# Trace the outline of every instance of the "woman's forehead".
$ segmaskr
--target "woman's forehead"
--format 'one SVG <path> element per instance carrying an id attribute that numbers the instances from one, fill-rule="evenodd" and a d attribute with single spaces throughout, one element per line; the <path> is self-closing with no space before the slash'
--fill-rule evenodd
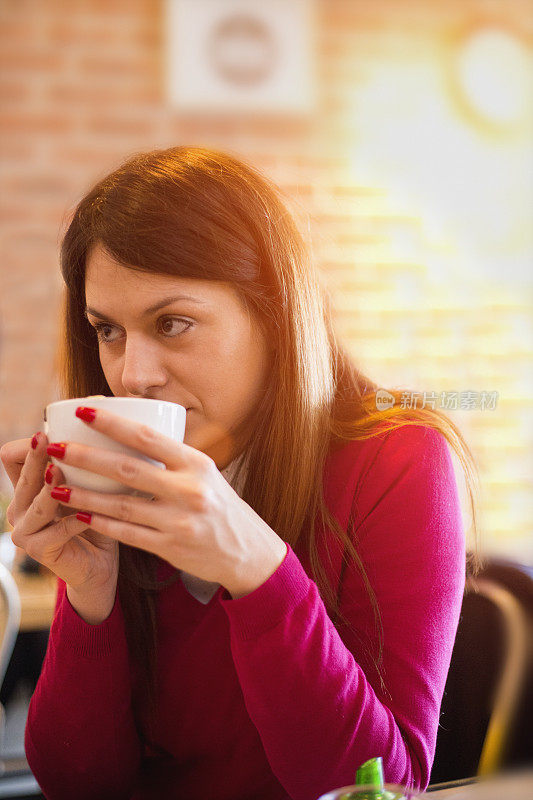
<path id="1" fill-rule="evenodd" d="M 218 282 L 153 272 L 136 270 L 118 264 L 110 265 L 98 264 L 87 264 L 85 279 L 86 293 L 99 292 L 127 291 L 141 292 L 145 295 L 158 294 L 163 291 L 167 291 L 188 293 L 199 298 L 214 293 L 226 284 Z"/>
<path id="2" fill-rule="evenodd" d="M 233 300 L 240 303 L 240 298 L 235 287 L 229 282 L 186 277 L 157 272 L 148 272 L 129 268 L 118 262 L 101 249 L 94 250 L 88 255 L 85 276 L 85 295 L 87 306 L 107 306 L 125 305 L 145 308 L 164 299 L 168 302 L 182 300 L 196 304 L 200 308 L 210 306 L 220 306 L 221 301 Z"/>

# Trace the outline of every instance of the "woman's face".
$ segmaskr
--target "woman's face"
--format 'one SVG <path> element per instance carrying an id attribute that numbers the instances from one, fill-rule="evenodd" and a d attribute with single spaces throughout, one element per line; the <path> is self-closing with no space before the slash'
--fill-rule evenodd
<path id="1" fill-rule="evenodd" d="M 249 417 L 262 397 L 269 372 L 269 351 L 265 336 L 254 318 L 246 310 L 233 286 L 227 283 L 134 271 L 118 264 L 97 244 L 87 257 L 85 289 L 88 322 L 98 331 L 100 360 L 108 385 L 115 396 L 151 398 L 175 402 L 187 408 L 185 443 L 209 455 L 221 470 L 239 453 L 230 431 Z"/>

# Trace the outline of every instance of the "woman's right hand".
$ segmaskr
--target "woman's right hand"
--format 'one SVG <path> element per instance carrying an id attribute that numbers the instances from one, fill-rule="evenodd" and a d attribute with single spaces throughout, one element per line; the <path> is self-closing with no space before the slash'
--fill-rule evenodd
<path id="1" fill-rule="evenodd" d="M 52 483 L 45 483 L 44 475 L 48 459 L 47 451 L 48 439 L 41 431 L 37 436 L 37 446 L 33 450 L 30 439 L 22 439 L 9 442 L 0 449 L 0 457 L 14 488 L 14 496 L 7 510 L 7 519 L 13 527 L 12 541 L 34 559 L 48 568 L 66 583 L 69 600 L 80 615 L 93 624 L 105 619 L 113 608 L 117 586 L 119 557 L 118 542 L 90 529 L 72 513 L 51 496 L 50 489 L 65 482 L 63 474 L 58 465 L 51 465 L 48 472 Z"/>

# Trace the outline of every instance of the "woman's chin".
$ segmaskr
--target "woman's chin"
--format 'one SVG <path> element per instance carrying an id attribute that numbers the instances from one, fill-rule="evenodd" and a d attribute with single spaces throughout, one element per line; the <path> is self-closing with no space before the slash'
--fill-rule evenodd
<path id="1" fill-rule="evenodd" d="M 189 425 L 189 412 L 187 412 L 187 423 L 183 443 L 208 455 L 217 464 L 230 462 L 234 448 L 234 444 L 221 428 L 220 425 L 211 423 L 201 424 L 197 424 L 193 423 L 192 428 Z"/>
<path id="2" fill-rule="evenodd" d="M 192 421 L 190 416 L 191 412 L 187 410 L 186 427 L 183 442 L 187 445 L 203 452 L 206 452 L 212 442 L 212 437 L 210 436 L 206 425 L 198 424 L 198 420 Z"/>

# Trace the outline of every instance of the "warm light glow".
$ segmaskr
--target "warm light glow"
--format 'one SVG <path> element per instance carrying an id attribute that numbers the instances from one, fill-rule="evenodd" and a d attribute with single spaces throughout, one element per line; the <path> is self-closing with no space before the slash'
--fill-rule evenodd
<path id="1" fill-rule="evenodd" d="M 531 57 L 521 40 L 503 31 L 488 28 L 476 33 L 467 40 L 458 55 L 458 65 L 459 79 L 468 100 L 479 113 L 498 123 L 513 123 L 523 118 L 531 98 L 532 80 Z"/>
<path id="2" fill-rule="evenodd" d="M 403 213 L 420 219 L 419 236 L 409 243 L 410 257 L 426 264 L 430 278 L 443 283 L 456 275 L 465 280 L 486 280 L 530 285 L 532 278 L 533 227 L 530 218 L 533 201 L 533 155 L 530 136 L 500 139 L 488 134 L 482 122 L 458 114 L 445 72 L 457 66 L 444 58 L 442 50 L 428 48 L 420 54 L 371 64 L 364 86 L 355 90 L 352 109 L 353 153 L 352 178 L 355 184 L 384 187 L 391 212 Z M 532 97 L 525 99 L 520 88 L 514 87 L 507 105 L 499 99 L 506 81 L 517 82 L 522 88 L 519 63 L 516 59 L 501 67 L 501 82 L 493 81 L 494 98 L 478 100 L 488 110 L 490 105 L 504 114 L 517 107 L 519 97 L 531 117 Z M 463 65 L 473 92 L 476 85 L 476 64 L 490 41 L 494 47 L 500 41 L 499 61 L 503 60 L 508 35 L 502 33 L 502 39 L 483 40 L 481 48 L 472 50 Z"/>

